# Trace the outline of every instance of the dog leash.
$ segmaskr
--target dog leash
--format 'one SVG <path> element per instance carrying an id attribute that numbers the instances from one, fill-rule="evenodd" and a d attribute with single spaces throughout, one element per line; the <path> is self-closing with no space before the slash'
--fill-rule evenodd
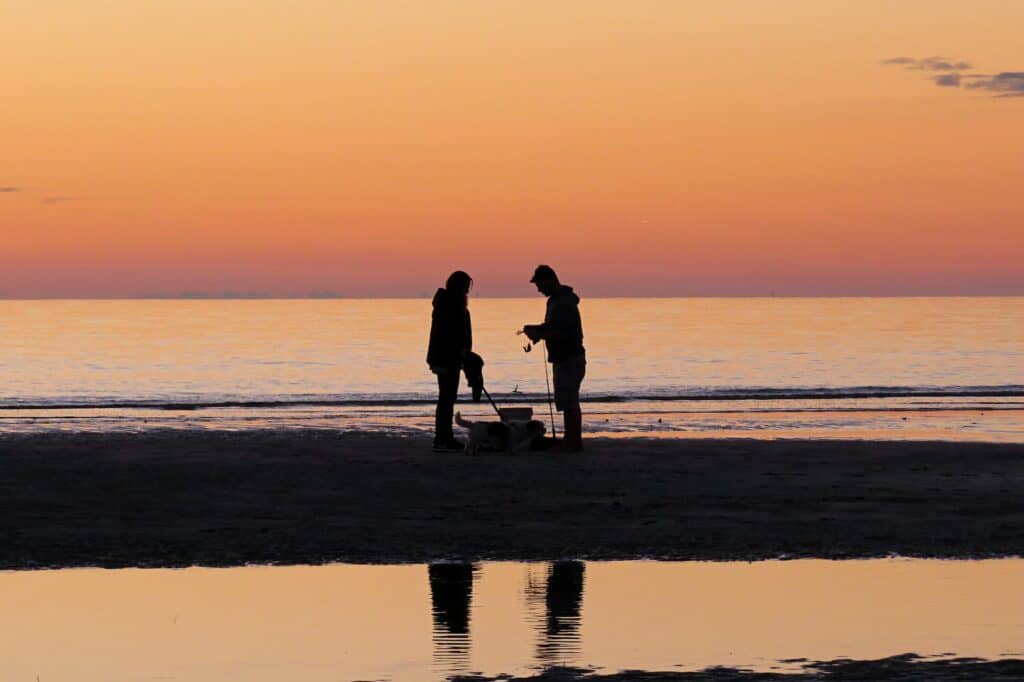
<path id="1" fill-rule="evenodd" d="M 500 419 L 503 417 L 501 411 L 494 401 L 489 393 L 483 385 L 481 385 L 481 390 L 497 413 Z"/>

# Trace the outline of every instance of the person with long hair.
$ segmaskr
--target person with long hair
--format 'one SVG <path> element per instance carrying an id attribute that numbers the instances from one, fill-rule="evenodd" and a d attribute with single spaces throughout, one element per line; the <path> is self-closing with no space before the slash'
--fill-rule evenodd
<path id="1" fill-rule="evenodd" d="M 453 414 L 459 386 L 460 376 L 466 356 L 472 351 L 472 331 L 471 318 L 468 306 L 468 296 L 474 280 L 465 272 L 457 270 L 449 276 L 444 287 L 438 289 L 433 298 L 433 308 L 428 350 L 426 359 L 431 371 L 437 376 L 438 396 L 435 414 L 435 434 L 433 446 L 434 451 L 462 451 L 464 446 L 453 435 Z"/>

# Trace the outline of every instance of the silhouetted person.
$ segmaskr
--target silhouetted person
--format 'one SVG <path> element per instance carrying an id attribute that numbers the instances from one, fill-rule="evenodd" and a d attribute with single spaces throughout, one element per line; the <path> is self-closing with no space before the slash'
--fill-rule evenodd
<path id="1" fill-rule="evenodd" d="M 552 563 L 549 570 L 545 598 L 546 615 L 544 635 L 538 647 L 538 657 L 542 663 L 550 664 L 559 663 L 565 660 L 567 656 L 578 653 L 580 617 L 584 585 L 585 564 L 577 561 L 561 561 Z"/>
<path id="2" fill-rule="evenodd" d="M 585 375 L 586 361 L 580 312 L 578 306 L 580 300 L 572 288 L 561 284 L 555 272 L 549 265 L 539 265 L 530 281 L 535 284 L 539 292 L 548 298 L 544 324 L 524 326 L 523 332 L 535 343 L 543 339 L 547 347 L 548 361 L 552 363 L 555 406 L 564 415 L 564 450 L 575 452 L 582 451 L 582 416 L 580 404 L 580 387 Z"/>
<path id="3" fill-rule="evenodd" d="M 472 349 L 472 333 L 471 318 L 468 306 L 468 295 L 472 287 L 472 278 L 464 271 L 456 271 L 449 276 L 444 288 L 438 289 L 433 299 L 433 309 L 428 351 L 426 360 L 432 372 L 436 374 L 438 385 L 438 397 L 435 414 L 435 434 L 433 446 L 435 451 L 461 451 L 464 445 L 454 437 L 452 424 L 454 408 L 458 393 L 460 375 L 465 359 Z"/>
<path id="4" fill-rule="evenodd" d="M 470 643 L 469 637 L 470 621 L 470 609 L 474 576 L 476 569 L 472 564 L 432 564 L 427 567 L 431 591 L 433 627 L 436 662 L 445 668 L 458 669 L 468 663 Z"/>

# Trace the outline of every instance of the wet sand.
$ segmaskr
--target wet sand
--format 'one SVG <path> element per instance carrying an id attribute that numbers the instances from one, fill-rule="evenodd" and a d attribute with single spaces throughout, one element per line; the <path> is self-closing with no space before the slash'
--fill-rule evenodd
<path id="1" fill-rule="evenodd" d="M 723 667 L 694 672 L 665 672 L 627 671 L 611 674 L 598 674 L 585 669 L 571 668 L 551 668 L 529 677 L 504 676 L 490 677 L 473 675 L 452 677 L 452 682 L 594 682 L 623 682 L 627 680 L 645 682 L 801 682 L 836 680 L 864 682 L 878 680 L 897 682 L 904 680 L 967 681 L 1007 682 L 1024 679 L 1024 660 L 983 661 L 972 659 L 926 660 L 910 654 L 872 661 L 842 660 L 809 663 L 802 673 L 753 672 L 746 670 Z"/>
<path id="2" fill-rule="evenodd" d="M 748 560 L 785 556 L 839 558 L 882 556 L 891 553 L 932 557 L 982 557 L 1024 555 L 1024 445 L 843 441 L 667 440 L 591 440 L 587 454 L 443 455 L 430 453 L 426 439 L 328 431 L 285 432 L 169 432 L 138 434 L 53 434 L 0 438 L 0 567 L 18 569 L 71 566 L 224 566 L 250 563 L 421 562 L 448 559 L 634 558 Z"/>

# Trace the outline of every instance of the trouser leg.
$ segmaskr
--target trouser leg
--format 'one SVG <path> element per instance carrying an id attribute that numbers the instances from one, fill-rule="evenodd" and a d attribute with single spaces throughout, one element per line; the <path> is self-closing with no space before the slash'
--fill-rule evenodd
<path id="1" fill-rule="evenodd" d="M 553 371 L 556 407 L 563 412 L 564 426 L 563 437 L 566 448 L 573 450 L 582 450 L 582 414 L 580 406 L 580 387 L 585 375 L 586 367 L 585 358 L 581 356 L 562 363 L 553 363 Z"/>
<path id="2" fill-rule="evenodd" d="M 437 374 L 439 392 L 435 415 L 435 442 L 446 442 L 454 439 L 452 422 L 455 404 L 457 397 L 460 374 L 458 368 L 449 368 Z"/>
<path id="3" fill-rule="evenodd" d="M 564 441 L 567 447 L 575 449 L 582 448 L 582 414 L 581 410 L 578 406 L 573 408 L 567 409 L 563 412 L 564 422 Z"/>

